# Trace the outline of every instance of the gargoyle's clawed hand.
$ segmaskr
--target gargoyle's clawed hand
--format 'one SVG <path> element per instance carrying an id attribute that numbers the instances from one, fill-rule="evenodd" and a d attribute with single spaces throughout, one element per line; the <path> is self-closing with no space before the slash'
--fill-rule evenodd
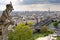
<path id="1" fill-rule="evenodd" d="M 11 21 L 11 24 L 14 25 L 14 21 Z"/>

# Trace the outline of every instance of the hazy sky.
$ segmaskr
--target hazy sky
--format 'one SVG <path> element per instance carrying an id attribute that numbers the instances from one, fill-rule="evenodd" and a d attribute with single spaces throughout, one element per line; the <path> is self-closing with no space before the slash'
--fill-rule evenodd
<path id="1" fill-rule="evenodd" d="M 60 11 L 60 0 L 0 0 L 0 10 L 4 10 L 5 9 L 5 5 L 10 3 L 10 1 L 11 1 L 14 7 L 15 11 L 45 11 L 49 9 L 49 7 L 51 11 L 56 11 L 54 10 Z"/>

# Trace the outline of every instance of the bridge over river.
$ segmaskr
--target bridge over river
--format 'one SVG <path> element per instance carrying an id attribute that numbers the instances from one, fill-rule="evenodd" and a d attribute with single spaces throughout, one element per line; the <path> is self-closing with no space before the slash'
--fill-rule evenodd
<path id="1" fill-rule="evenodd" d="M 59 20 L 58 18 L 49 18 L 47 19 L 46 19 L 42 21 L 41 21 L 33 26 L 32 30 L 35 32 L 35 31 L 39 30 L 42 26 L 51 24 L 54 20 L 58 19 Z"/>

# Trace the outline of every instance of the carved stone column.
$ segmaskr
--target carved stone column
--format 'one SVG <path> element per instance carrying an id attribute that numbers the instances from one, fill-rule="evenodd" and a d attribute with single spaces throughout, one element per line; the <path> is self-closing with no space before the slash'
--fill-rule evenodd
<path id="1" fill-rule="evenodd" d="M 8 36 L 7 38 L 8 34 L 8 27 L 4 26 L 5 25 L 0 25 L 0 40 L 8 40 Z"/>
<path id="2" fill-rule="evenodd" d="M 3 40 L 8 40 L 8 28 L 3 26 L 2 29 L 2 36 Z"/>

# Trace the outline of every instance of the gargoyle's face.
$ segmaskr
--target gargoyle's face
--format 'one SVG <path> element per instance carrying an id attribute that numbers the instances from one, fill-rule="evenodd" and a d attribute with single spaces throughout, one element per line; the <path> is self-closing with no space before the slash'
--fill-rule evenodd
<path id="1" fill-rule="evenodd" d="M 10 4 L 8 9 L 11 11 L 14 10 L 14 9 L 12 5 L 11 6 Z"/>
<path id="2" fill-rule="evenodd" d="M 9 12 L 10 12 L 15 9 L 13 8 L 12 4 L 7 4 L 6 7 L 7 10 L 8 8 Z"/>

